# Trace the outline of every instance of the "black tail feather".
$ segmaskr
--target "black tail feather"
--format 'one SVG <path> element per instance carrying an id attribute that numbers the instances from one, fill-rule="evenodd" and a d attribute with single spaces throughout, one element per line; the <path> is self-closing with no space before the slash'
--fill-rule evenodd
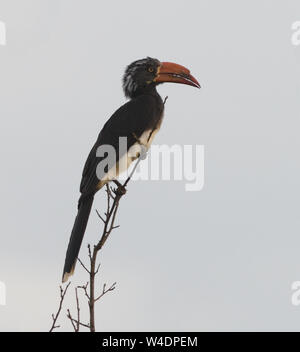
<path id="1" fill-rule="evenodd" d="M 81 245 L 85 231 L 88 221 L 89 216 L 93 202 L 94 195 L 83 198 L 81 198 L 79 202 L 78 211 L 74 224 L 71 235 L 66 255 L 63 273 L 62 281 L 66 282 L 71 275 L 73 274 Z"/>

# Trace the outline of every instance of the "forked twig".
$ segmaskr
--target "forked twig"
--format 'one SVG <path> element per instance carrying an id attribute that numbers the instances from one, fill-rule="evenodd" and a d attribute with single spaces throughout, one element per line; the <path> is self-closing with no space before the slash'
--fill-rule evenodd
<path id="1" fill-rule="evenodd" d="M 53 319 L 52 325 L 49 331 L 49 332 L 53 332 L 54 330 L 55 329 L 60 327 L 60 325 L 56 325 L 57 320 L 61 312 L 62 307 L 65 296 L 68 289 L 71 283 L 70 281 L 67 286 L 63 290 L 62 286 L 59 286 L 60 290 L 60 301 L 58 309 L 56 315 L 52 314 L 52 321 Z"/>

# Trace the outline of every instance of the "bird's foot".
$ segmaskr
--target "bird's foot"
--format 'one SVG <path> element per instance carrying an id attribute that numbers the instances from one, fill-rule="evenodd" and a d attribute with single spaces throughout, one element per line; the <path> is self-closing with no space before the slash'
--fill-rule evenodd
<path id="1" fill-rule="evenodd" d="M 116 195 L 125 195 L 127 191 L 125 187 L 117 180 L 113 180 L 113 181 L 117 186 L 118 187 L 113 190 Z"/>

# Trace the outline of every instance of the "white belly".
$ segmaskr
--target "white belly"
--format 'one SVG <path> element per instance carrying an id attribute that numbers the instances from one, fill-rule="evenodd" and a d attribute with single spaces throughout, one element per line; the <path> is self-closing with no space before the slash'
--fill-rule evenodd
<path id="1" fill-rule="evenodd" d="M 109 170 L 107 174 L 102 178 L 98 185 L 98 190 L 105 184 L 109 181 L 115 179 L 129 168 L 132 162 L 137 159 L 140 155 L 149 149 L 156 134 L 160 130 L 158 128 L 154 130 L 148 130 L 143 133 L 140 137 L 138 141 L 130 147 L 126 154 L 123 155 L 118 161 L 116 166 Z"/>

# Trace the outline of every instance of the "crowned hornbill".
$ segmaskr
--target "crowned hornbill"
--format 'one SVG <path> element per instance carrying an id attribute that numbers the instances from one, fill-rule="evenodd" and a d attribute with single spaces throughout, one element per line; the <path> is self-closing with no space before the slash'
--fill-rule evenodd
<path id="1" fill-rule="evenodd" d="M 142 145 L 148 149 L 156 133 L 159 129 L 162 121 L 164 104 L 160 96 L 155 89 L 157 85 L 164 82 L 172 82 L 185 84 L 200 88 L 200 85 L 187 68 L 177 64 L 168 62 L 161 62 L 156 59 L 148 57 L 147 58 L 135 61 L 128 66 L 123 77 L 123 87 L 125 95 L 130 100 L 118 109 L 110 118 L 106 123 L 100 133 L 89 155 L 84 167 L 80 187 L 81 194 L 78 204 L 78 211 L 72 231 L 67 251 L 66 256 L 63 274 L 63 282 L 67 281 L 69 276 L 73 274 L 82 241 L 88 220 L 95 193 L 105 184 L 109 181 L 115 179 L 119 174 L 127 169 L 132 161 L 138 157 L 138 154 L 132 157 L 132 148 L 138 145 Z M 103 158 L 97 157 L 96 152 L 99 146 L 108 145 L 113 146 L 117 152 L 119 149 L 119 137 L 127 137 L 127 149 L 123 154 L 117 153 L 118 157 L 113 173 L 108 170 L 100 176 L 96 173 L 97 165 Z"/>

